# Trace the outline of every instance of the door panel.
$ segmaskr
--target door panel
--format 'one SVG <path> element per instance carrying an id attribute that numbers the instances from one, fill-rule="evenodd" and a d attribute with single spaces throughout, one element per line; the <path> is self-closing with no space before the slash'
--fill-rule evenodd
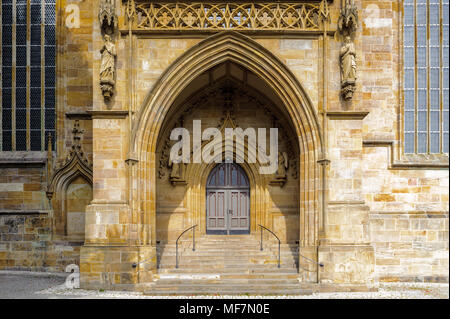
<path id="1" fill-rule="evenodd" d="M 207 224 L 207 228 L 213 230 L 226 230 L 226 199 L 226 191 L 208 191 L 207 205 L 209 214 L 208 215 Z"/>
<path id="2" fill-rule="evenodd" d="M 224 163 L 215 167 L 208 178 L 207 191 L 207 234 L 242 234 L 249 233 L 249 228 L 250 224 L 249 217 L 250 204 L 249 203 L 249 185 L 247 176 L 241 167 L 233 163 Z"/>

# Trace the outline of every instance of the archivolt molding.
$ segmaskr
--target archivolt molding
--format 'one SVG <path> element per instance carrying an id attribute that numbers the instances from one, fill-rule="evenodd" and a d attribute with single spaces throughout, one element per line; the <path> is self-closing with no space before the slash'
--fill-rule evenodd
<path id="1" fill-rule="evenodd" d="M 81 176 L 87 180 L 92 185 L 93 178 L 92 175 L 92 165 L 87 158 L 81 146 L 81 135 L 83 132 L 79 127 L 79 121 L 76 120 L 72 131 L 73 137 L 73 143 L 70 150 L 65 159 L 54 171 L 48 184 L 46 195 L 51 200 L 55 192 L 61 193 L 64 192 L 67 185 L 77 176 Z"/>
<path id="2" fill-rule="evenodd" d="M 164 2 L 142 1 L 128 0 L 126 5 L 128 21 L 132 22 L 132 30 L 147 31 L 157 30 L 161 31 L 180 30 L 249 30 L 270 31 L 279 30 L 302 31 L 323 31 L 323 26 L 329 19 L 329 10 L 327 0 L 319 2 L 283 3 L 276 2 L 266 3 L 255 3 L 249 2 L 245 3 L 225 2 L 176 2 L 170 3 Z"/>

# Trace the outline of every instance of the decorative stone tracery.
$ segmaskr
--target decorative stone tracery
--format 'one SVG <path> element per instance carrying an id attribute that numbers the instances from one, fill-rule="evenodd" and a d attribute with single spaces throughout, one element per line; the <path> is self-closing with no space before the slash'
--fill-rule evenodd
<path id="1" fill-rule="evenodd" d="M 329 14 L 328 3 L 324 0 L 319 3 L 280 3 L 276 2 L 268 3 L 241 3 L 213 2 L 209 3 L 193 2 L 156 3 L 147 1 L 133 5 L 130 0 L 127 5 L 129 13 L 138 15 L 133 28 L 140 30 L 202 30 L 206 29 L 219 30 L 289 30 L 312 31 L 321 30 L 321 24 Z"/>

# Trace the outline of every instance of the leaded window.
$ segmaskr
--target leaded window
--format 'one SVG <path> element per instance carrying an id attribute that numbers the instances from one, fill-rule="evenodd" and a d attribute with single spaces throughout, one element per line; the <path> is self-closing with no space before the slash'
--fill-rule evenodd
<path id="1" fill-rule="evenodd" d="M 55 135 L 55 66 L 56 48 L 55 35 L 56 17 L 55 0 L 2 0 L 1 9 L 2 22 L 1 33 L 2 44 L 1 49 L 2 70 L 1 83 L 1 112 L 0 117 L 1 135 L 0 151 L 43 151 L 46 147 L 45 138 L 48 134 Z"/>
<path id="2" fill-rule="evenodd" d="M 444 153 L 449 153 L 449 20 L 449 0 L 404 0 L 403 4 L 404 12 L 403 36 L 404 78 L 403 82 L 404 110 L 404 152 L 421 154 Z"/>

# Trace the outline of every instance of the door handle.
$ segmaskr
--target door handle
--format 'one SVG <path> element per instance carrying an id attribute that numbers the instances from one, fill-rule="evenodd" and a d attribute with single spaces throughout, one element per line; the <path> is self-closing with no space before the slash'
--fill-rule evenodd
<path id="1" fill-rule="evenodd" d="M 228 210 L 228 214 L 232 214 L 233 211 L 230 209 Z"/>

